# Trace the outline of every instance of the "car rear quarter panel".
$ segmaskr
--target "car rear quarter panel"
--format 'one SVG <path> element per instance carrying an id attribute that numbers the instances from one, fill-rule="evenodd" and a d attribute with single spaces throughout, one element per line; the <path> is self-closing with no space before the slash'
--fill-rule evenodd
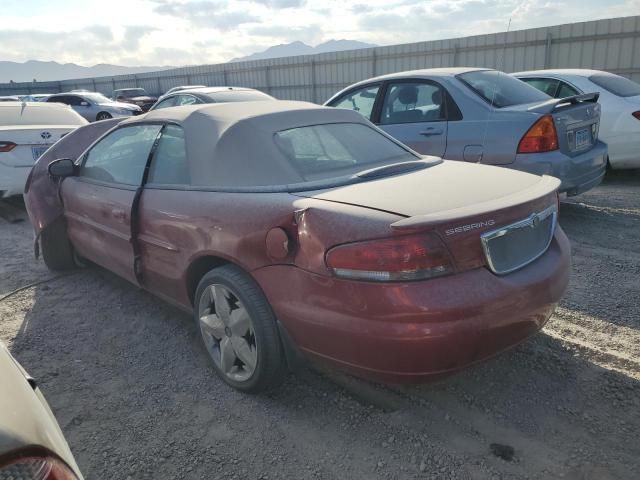
<path id="1" fill-rule="evenodd" d="M 493 107 L 483 100 L 456 77 L 447 77 L 444 84 L 447 89 L 462 112 L 462 120 L 448 122 L 447 146 L 444 158 L 454 160 L 477 161 L 477 157 L 470 156 L 469 152 L 484 152 L 479 163 L 495 165 L 502 165 L 514 162 L 518 142 L 540 115 L 527 112 L 516 112 Z M 465 149 L 467 153 L 465 158 Z"/>
<path id="2" fill-rule="evenodd" d="M 140 232 L 138 238 L 142 251 L 144 287 L 188 309 L 191 309 L 192 293 L 189 289 L 191 268 L 200 258 L 215 257 L 237 265 L 249 272 L 274 264 L 296 265 L 301 268 L 325 276 L 329 275 L 324 262 L 324 254 L 329 247 L 345 242 L 388 236 L 391 232 L 390 224 L 403 217 L 360 207 L 325 201 L 297 197 L 287 193 L 226 193 L 222 192 L 145 188 L 140 205 Z M 267 251 L 266 235 L 273 227 L 285 230 L 289 239 L 289 254 L 282 258 L 272 258 Z"/>

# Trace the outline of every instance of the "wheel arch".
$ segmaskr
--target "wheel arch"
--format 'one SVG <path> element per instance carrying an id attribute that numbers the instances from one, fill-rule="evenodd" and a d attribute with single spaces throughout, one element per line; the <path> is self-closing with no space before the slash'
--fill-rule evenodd
<path id="1" fill-rule="evenodd" d="M 186 270 L 185 279 L 185 283 L 187 294 L 192 307 L 194 304 L 194 299 L 197 287 L 200 281 L 204 275 L 213 269 L 225 265 L 232 264 L 242 268 L 241 266 L 236 264 L 228 259 L 212 254 L 205 254 L 193 259 Z"/>

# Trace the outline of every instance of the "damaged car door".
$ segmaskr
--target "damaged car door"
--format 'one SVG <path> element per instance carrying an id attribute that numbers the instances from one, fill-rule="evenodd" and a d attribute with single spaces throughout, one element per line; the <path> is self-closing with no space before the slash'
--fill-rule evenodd
<path id="1" fill-rule="evenodd" d="M 61 191 L 67 225 L 68 235 L 79 254 L 137 284 L 134 263 L 135 256 L 132 229 L 135 220 L 132 216 L 140 190 L 146 165 L 162 126 L 158 124 L 138 124 L 130 126 L 123 126 L 111 131 L 90 148 L 83 156 L 76 175 L 64 180 Z"/>

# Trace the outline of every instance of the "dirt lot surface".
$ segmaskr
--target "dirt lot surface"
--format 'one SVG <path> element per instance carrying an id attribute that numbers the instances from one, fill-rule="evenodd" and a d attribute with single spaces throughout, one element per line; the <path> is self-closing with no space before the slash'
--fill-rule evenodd
<path id="1" fill-rule="evenodd" d="M 560 221 L 572 241 L 574 266 L 570 289 L 547 327 L 531 340 L 489 362 L 436 384 L 404 387 L 380 387 L 332 372 L 305 369 L 290 377 L 279 392 L 266 396 L 244 396 L 227 387 L 214 376 L 191 318 L 101 269 L 91 268 L 24 290 L 0 302 L 0 338 L 38 381 L 57 416 L 87 479 L 191 479 L 214 478 L 259 479 L 496 479 L 501 478 L 638 479 L 640 471 L 640 175 L 617 174 L 593 191 L 568 200 L 561 206 Z M 9 224 L 0 220 L 0 296 L 32 282 L 55 277 L 32 257 L 32 232 L 28 222 Z"/>

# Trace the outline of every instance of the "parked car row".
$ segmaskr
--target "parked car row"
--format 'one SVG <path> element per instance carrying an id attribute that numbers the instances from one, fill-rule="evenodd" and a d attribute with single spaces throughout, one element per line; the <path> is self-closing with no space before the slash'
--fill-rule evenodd
<path id="1" fill-rule="evenodd" d="M 223 381 L 244 393 L 260 392 L 278 385 L 292 362 L 310 356 L 366 378 L 393 383 L 424 381 L 452 373 L 518 344 L 544 327 L 568 285 L 571 247 L 558 222 L 558 192 L 576 194 L 600 183 L 607 160 L 613 167 L 634 166 L 637 159 L 623 146 L 609 152 L 601 137 L 636 136 L 638 90 L 618 77 L 585 72 L 583 76 L 601 87 L 598 91 L 565 74 L 533 71 L 510 76 L 493 70 L 468 68 L 405 72 L 359 82 L 334 95 L 325 106 L 279 100 L 249 88 L 185 86 L 166 93 L 152 106 L 140 91 L 114 92 L 114 101 L 94 92 L 77 91 L 49 96 L 44 103 L 11 100 L 0 104 L 0 192 L 5 195 L 19 192 L 4 179 L 24 184 L 25 203 L 36 234 L 37 250 L 50 270 L 68 270 L 90 260 L 191 314 L 216 372 Z M 0 344 L 0 369 L 16 394 L 0 400 L 0 422 L 9 430 L 20 422 L 20 436 L 1 437 L 0 477 L 82 479 L 58 426 L 35 383 Z M 614 105 L 607 128 L 601 124 L 601 99 Z"/>

